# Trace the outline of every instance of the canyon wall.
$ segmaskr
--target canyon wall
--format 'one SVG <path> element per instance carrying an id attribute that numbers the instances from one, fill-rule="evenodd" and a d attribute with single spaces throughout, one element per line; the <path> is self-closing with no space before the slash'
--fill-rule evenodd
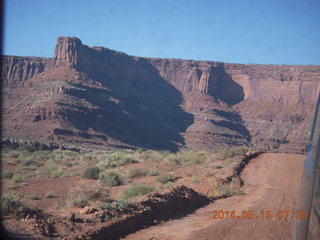
<path id="1" fill-rule="evenodd" d="M 25 138 L 46 141 L 64 142 L 75 145 L 87 145 L 99 147 L 140 147 L 144 148 L 176 150 L 184 148 L 209 150 L 219 146 L 247 145 L 274 151 L 289 152 L 302 152 L 307 144 L 316 101 L 320 88 L 320 66 L 294 66 L 233 64 L 220 62 L 136 57 L 102 47 L 90 47 L 83 45 L 79 39 L 72 37 L 59 37 L 57 43 L 54 57 L 50 59 L 45 58 L 2 56 L 2 80 L 4 84 L 4 113 L 3 118 L 4 136 L 15 138 Z"/>

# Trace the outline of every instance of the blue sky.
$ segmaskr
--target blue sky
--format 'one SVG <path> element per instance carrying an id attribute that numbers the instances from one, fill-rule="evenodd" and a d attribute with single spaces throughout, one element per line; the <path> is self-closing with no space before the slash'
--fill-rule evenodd
<path id="1" fill-rule="evenodd" d="M 81 39 L 84 44 L 91 46 L 101 46 L 121 51 L 131 55 L 151 57 L 181 58 L 186 59 L 221 61 L 227 62 L 240 63 L 281 64 L 309 64 L 320 65 L 320 0 L 156 0 L 108 0 L 104 1 L 60 0 L 6 0 L 4 8 L 4 39 L 3 54 L 7 55 L 52 57 L 57 36 L 75 36 Z"/>

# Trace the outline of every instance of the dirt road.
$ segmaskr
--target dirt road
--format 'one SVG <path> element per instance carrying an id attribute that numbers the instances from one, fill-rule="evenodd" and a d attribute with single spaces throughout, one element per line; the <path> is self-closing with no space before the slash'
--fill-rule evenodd
<path id="1" fill-rule="evenodd" d="M 216 239 L 221 240 L 231 240 L 236 239 L 240 240 L 257 239 L 291 239 L 292 225 L 292 221 L 291 217 L 284 219 L 277 218 L 277 210 L 289 210 L 291 214 L 295 210 L 297 191 L 302 171 L 303 161 L 305 157 L 301 155 L 265 153 L 250 162 L 241 175 L 245 183 L 244 188 L 245 195 L 236 196 L 226 199 L 219 200 L 180 219 L 173 220 L 145 229 L 129 235 L 123 239 L 130 240 L 144 240 L 148 239 L 157 240 L 186 240 L 212 240 Z M 252 210 L 257 218 L 251 219 L 235 218 L 237 219 L 212 219 L 212 210 L 235 210 L 238 217 L 244 210 Z M 262 219 L 262 212 L 270 209 L 274 216 L 270 219 Z"/>

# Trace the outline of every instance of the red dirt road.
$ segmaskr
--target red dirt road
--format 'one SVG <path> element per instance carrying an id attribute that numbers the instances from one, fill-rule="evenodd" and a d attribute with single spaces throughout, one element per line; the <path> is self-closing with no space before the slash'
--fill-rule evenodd
<path id="1" fill-rule="evenodd" d="M 286 219 L 281 219 L 277 217 L 277 210 L 288 210 L 292 213 L 296 210 L 296 202 L 297 192 L 302 172 L 303 163 L 305 156 L 301 155 L 265 153 L 252 160 L 244 170 L 240 176 L 245 182 L 244 189 L 245 195 L 231 197 L 231 198 L 219 200 L 190 214 L 183 218 L 169 221 L 137 232 L 129 235 L 123 239 L 130 240 L 170 240 L 191 240 L 195 239 L 200 240 L 231 240 L 236 239 L 240 240 L 259 239 L 291 239 L 292 225 L 292 219 L 293 213 Z M 213 210 L 235 210 L 238 217 L 241 216 L 242 211 L 252 210 L 257 218 L 251 219 L 245 219 L 241 218 L 233 219 L 211 219 Z M 271 210 L 274 216 L 270 219 L 262 219 L 261 211 Z"/>

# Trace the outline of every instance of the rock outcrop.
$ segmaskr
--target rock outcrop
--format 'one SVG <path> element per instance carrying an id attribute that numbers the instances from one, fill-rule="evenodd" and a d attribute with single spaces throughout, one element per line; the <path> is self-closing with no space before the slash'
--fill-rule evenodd
<path id="1" fill-rule="evenodd" d="M 4 84 L 4 113 L 3 117 L 4 135 L 11 138 L 30 139 L 100 147 L 137 147 L 176 150 L 183 148 L 210 149 L 218 146 L 235 145 L 254 145 L 260 148 L 286 152 L 302 152 L 307 144 L 316 100 L 320 90 L 320 66 L 287 66 L 234 64 L 206 61 L 148 58 L 129 56 L 124 53 L 100 47 L 89 47 L 82 44 L 80 40 L 74 37 L 59 37 L 57 43 L 54 57 L 50 59 L 40 58 L 3 56 L 2 77 Z"/>
<path id="2" fill-rule="evenodd" d="M 2 67 L 1 74 L 2 72 L 1 79 L 5 81 L 3 81 L 4 87 L 9 87 L 14 88 L 21 83 L 44 71 L 46 67 L 50 60 L 46 58 L 34 57 L 28 57 L 6 56 L 2 56 Z"/>

